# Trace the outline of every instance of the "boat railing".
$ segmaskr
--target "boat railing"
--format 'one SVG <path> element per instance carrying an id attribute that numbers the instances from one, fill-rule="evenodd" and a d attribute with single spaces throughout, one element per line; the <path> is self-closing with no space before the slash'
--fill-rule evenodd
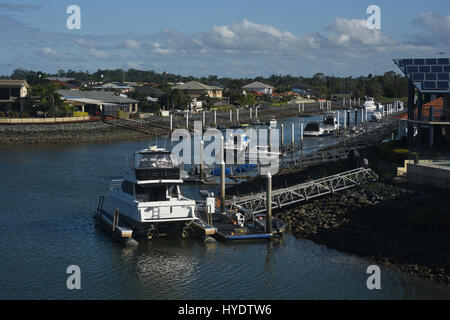
<path id="1" fill-rule="evenodd" d="M 110 190 L 120 188 L 123 181 L 123 179 L 115 179 L 110 181 L 110 185 L 109 186 Z"/>

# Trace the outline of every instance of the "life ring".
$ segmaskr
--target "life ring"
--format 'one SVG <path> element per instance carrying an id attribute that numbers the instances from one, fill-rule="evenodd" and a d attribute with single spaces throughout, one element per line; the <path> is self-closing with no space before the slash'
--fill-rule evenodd
<path id="1" fill-rule="evenodd" d="M 221 206 L 221 202 L 219 198 L 215 198 L 215 207 L 217 208 Z"/>

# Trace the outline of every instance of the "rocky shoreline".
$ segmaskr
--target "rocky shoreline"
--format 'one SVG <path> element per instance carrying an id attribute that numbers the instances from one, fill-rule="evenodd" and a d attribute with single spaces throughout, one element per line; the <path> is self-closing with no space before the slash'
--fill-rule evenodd
<path id="1" fill-rule="evenodd" d="M 278 216 L 289 224 L 286 230 L 295 236 L 310 239 L 317 243 L 325 245 L 329 248 L 340 250 L 366 258 L 370 261 L 423 278 L 434 280 L 450 286 L 450 252 L 447 247 L 450 242 L 450 218 L 449 213 L 450 201 L 436 195 L 410 190 L 378 182 L 362 186 L 310 201 L 300 206 L 279 212 Z"/>
<path id="2" fill-rule="evenodd" d="M 148 135 L 140 132 L 114 126 L 98 121 L 96 122 L 72 123 L 24 125 L 0 125 L 0 145 L 46 144 L 71 144 L 82 143 L 105 142 L 119 141 L 142 140 L 148 139 Z"/>

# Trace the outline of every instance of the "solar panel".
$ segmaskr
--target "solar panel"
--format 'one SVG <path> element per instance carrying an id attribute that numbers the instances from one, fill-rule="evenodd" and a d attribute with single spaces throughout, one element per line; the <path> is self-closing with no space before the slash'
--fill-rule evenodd
<path id="1" fill-rule="evenodd" d="M 428 82 L 423 82 L 422 84 L 422 88 L 425 89 L 436 89 L 436 82 L 432 81 L 434 82 L 426 81 Z"/>
<path id="2" fill-rule="evenodd" d="M 450 58 L 428 58 L 424 59 L 399 59 L 394 61 L 399 67 L 414 84 L 419 90 L 435 92 L 449 92 L 450 88 Z"/>
<path id="3" fill-rule="evenodd" d="M 412 65 L 413 64 L 413 60 L 411 59 L 402 59 L 401 62 L 402 66 Z"/>
<path id="4" fill-rule="evenodd" d="M 422 73 L 414 73 L 412 76 L 413 81 L 424 81 L 425 79 L 424 74 Z"/>
<path id="5" fill-rule="evenodd" d="M 437 84 L 437 88 L 440 89 L 449 89 L 449 82 L 441 82 L 443 81 L 439 82 L 438 80 Z"/>
<path id="6" fill-rule="evenodd" d="M 434 72 L 442 72 L 443 69 L 442 66 L 431 66 L 431 71 Z"/>

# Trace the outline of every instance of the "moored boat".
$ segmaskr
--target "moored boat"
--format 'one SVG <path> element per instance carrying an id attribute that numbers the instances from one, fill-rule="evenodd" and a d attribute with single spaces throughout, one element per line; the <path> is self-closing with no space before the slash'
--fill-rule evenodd
<path id="1" fill-rule="evenodd" d="M 181 234 L 188 222 L 197 219 L 195 201 L 181 195 L 180 186 L 183 182 L 180 176 L 180 169 L 172 158 L 170 151 L 153 146 L 134 153 L 132 161 L 124 178 L 119 180 L 112 180 L 109 196 L 113 207 L 119 209 L 121 222 L 127 226 L 150 238 L 162 234 Z"/>

